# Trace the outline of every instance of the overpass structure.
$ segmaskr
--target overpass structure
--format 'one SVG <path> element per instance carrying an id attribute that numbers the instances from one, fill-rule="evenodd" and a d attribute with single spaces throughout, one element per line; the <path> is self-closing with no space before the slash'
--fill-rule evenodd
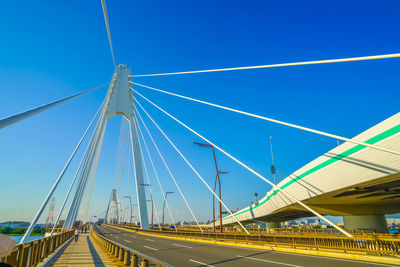
<path id="1" fill-rule="evenodd" d="M 382 231 L 386 229 L 386 220 L 384 214 L 400 213 L 400 156 L 392 154 L 347 142 L 345 142 L 309 163 L 284 179 L 277 185 L 278 189 L 271 189 L 259 202 L 238 211 L 233 215 L 242 222 L 265 221 L 270 222 L 270 226 L 279 226 L 279 222 L 304 217 L 314 216 L 311 212 L 305 209 L 283 194 L 280 189 L 284 189 L 301 201 L 320 213 L 326 215 L 343 216 L 345 228 L 368 228 Z M 386 148 L 400 150 L 400 112 L 391 117 L 356 136 L 352 139 Z M 222 223 L 226 225 L 236 223 L 232 216 L 226 216 Z"/>

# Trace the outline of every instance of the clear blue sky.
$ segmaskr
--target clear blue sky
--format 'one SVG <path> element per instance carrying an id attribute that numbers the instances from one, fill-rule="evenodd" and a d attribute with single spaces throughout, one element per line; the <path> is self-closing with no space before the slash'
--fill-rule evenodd
<path id="1" fill-rule="evenodd" d="M 179 71 L 373 55 L 400 52 L 399 18 L 400 2 L 395 1 L 204 1 L 106 1 L 117 63 L 127 63 L 135 74 Z M 398 112 L 400 60 L 396 59 L 297 67 L 164 77 L 138 78 L 137 82 L 201 99 L 348 137 L 355 135 Z M 94 87 L 110 80 L 113 68 L 100 1 L 4 1 L 0 10 L 0 52 L 0 118 L 38 105 Z M 28 220 L 32 218 L 104 97 L 106 90 L 102 89 L 0 131 L 0 220 Z M 267 141 L 269 136 L 273 135 L 277 169 L 282 170 L 284 177 L 335 146 L 337 141 L 275 125 L 141 89 L 142 93 L 155 101 L 255 169 L 269 176 L 270 155 Z M 94 189 L 90 215 L 98 215 L 105 209 L 114 181 L 120 118 L 115 116 L 108 125 Z M 254 200 L 254 193 L 265 194 L 271 187 L 218 153 L 219 167 L 231 173 L 223 177 L 223 197 L 232 209 L 244 207 Z M 158 134 L 155 128 L 151 128 L 190 202 L 201 220 L 210 219 L 211 197 L 204 187 Z M 198 139 L 157 111 L 146 105 L 150 112 L 211 184 L 214 177 L 211 152 L 192 145 Z M 171 196 L 171 205 L 178 219 L 187 219 L 184 205 L 177 192 Z M 76 159 L 56 194 L 56 207 L 57 211 L 78 161 Z M 178 191 L 172 185 L 158 158 L 156 164 L 160 170 L 162 182 L 168 190 Z M 155 188 L 157 208 L 161 209 L 161 197 Z"/>

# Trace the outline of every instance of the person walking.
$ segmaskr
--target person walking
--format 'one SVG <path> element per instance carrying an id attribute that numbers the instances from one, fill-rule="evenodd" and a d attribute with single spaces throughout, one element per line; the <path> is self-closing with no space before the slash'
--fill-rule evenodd
<path id="1" fill-rule="evenodd" d="M 75 230 L 75 242 L 77 242 L 79 237 L 79 231 L 77 227 Z"/>

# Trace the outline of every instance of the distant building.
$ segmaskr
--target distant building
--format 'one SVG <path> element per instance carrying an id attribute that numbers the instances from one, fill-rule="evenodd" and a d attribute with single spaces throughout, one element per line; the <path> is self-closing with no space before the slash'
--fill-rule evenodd
<path id="1" fill-rule="evenodd" d="M 393 224 L 397 225 L 400 224 L 400 218 L 388 218 L 386 219 L 388 224 Z"/>
<path id="2" fill-rule="evenodd" d="M 320 219 L 315 219 L 313 223 L 310 224 L 313 226 L 320 226 Z"/>
<path id="3" fill-rule="evenodd" d="M 299 223 L 295 220 L 292 220 L 288 222 L 288 226 L 290 227 L 294 227 L 298 226 Z"/>
<path id="4" fill-rule="evenodd" d="M 400 218 L 387 218 L 387 226 L 390 228 L 398 228 L 400 224 Z"/>

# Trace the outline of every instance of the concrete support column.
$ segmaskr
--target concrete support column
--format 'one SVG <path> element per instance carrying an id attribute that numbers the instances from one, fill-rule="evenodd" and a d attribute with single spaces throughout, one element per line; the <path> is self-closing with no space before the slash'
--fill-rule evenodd
<path id="1" fill-rule="evenodd" d="M 138 265 L 138 256 L 134 254 L 133 254 L 131 258 L 131 267 L 137 267 Z"/>
<path id="2" fill-rule="evenodd" d="M 119 252 L 120 248 L 119 250 L 119 247 L 115 246 L 114 256 L 118 258 Z"/>
<path id="3" fill-rule="evenodd" d="M 355 215 L 343 216 L 344 227 L 348 229 L 362 229 L 375 230 L 376 232 L 383 233 L 387 231 L 387 223 L 385 215 L 379 214 L 381 215 Z"/>
<path id="4" fill-rule="evenodd" d="M 124 261 L 124 256 L 125 252 L 124 254 L 125 251 L 121 248 L 120 248 L 118 260 L 119 258 L 119 261 Z"/>
<path id="5" fill-rule="evenodd" d="M 149 262 L 147 260 L 143 259 L 141 263 L 141 267 L 149 267 Z"/>
<path id="6" fill-rule="evenodd" d="M 127 250 L 125 251 L 124 260 L 124 265 L 126 266 L 130 266 L 131 259 L 129 250 Z"/>

